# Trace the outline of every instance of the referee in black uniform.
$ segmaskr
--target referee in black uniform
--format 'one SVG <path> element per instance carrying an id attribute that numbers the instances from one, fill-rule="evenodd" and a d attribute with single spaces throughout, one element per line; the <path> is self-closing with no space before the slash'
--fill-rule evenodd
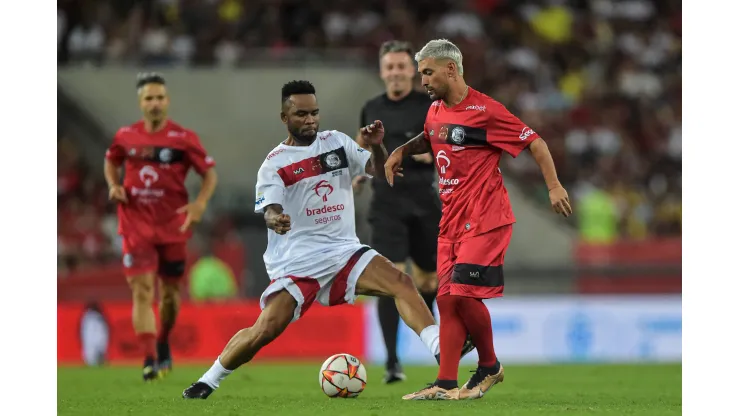
<path id="1" fill-rule="evenodd" d="M 373 177 L 372 184 L 374 193 L 368 217 L 371 229 L 372 246 L 395 264 L 400 270 L 406 270 L 406 261 L 412 259 L 412 278 L 431 311 L 437 290 L 436 253 L 441 207 L 437 192 L 433 185 L 435 170 L 431 153 L 411 156 L 403 162 L 403 177 L 395 179 L 393 189 L 389 186 L 384 177 Z M 387 41 L 380 47 L 380 76 L 387 87 L 384 93 L 366 102 L 361 112 L 360 128 L 381 119 L 385 129 L 384 143 L 388 149 L 395 149 L 422 132 L 431 101 L 428 94 L 413 90 L 413 82 L 416 71 L 412 49 L 410 43 L 398 41 Z M 385 383 L 390 383 L 406 379 L 397 356 L 397 338 L 399 322 L 399 314 L 392 298 L 380 297 L 378 301 L 378 314 L 387 349 L 387 357 Z M 365 177 L 357 177 L 352 184 L 358 190 Z"/>

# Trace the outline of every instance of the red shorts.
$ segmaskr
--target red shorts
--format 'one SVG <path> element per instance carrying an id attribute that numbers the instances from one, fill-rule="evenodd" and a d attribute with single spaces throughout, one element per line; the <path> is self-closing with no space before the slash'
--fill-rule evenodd
<path id="1" fill-rule="evenodd" d="M 512 225 L 509 224 L 459 242 L 454 242 L 439 241 L 437 263 L 439 282 L 438 296 L 449 294 L 482 299 L 493 298 L 503 296 L 504 285 L 503 274 L 504 257 L 512 235 Z"/>
<path id="2" fill-rule="evenodd" d="M 154 272 L 163 279 L 178 279 L 184 276 L 187 251 L 187 243 L 183 242 L 160 244 L 154 244 L 144 239 L 133 237 L 123 237 L 123 257 L 124 273 L 126 277 L 130 277 Z"/>

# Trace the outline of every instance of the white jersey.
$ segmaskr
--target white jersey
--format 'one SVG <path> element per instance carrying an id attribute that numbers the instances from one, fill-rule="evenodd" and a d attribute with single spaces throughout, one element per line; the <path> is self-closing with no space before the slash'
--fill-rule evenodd
<path id="1" fill-rule="evenodd" d="M 272 204 L 279 204 L 291 219 L 291 230 L 283 236 L 268 229 L 268 245 L 263 257 L 270 280 L 286 276 L 305 277 L 316 277 L 326 270 L 333 258 L 345 252 L 348 246 L 359 246 L 355 225 L 354 199 L 352 187 L 352 177 L 365 175 L 365 167 L 372 153 L 360 147 L 346 134 L 333 130 L 319 132 L 314 142 L 309 146 L 288 146 L 281 143 L 266 158 L 259 170 L 256 191 L 255 212 L 262 213 L 265 207 Z"/>

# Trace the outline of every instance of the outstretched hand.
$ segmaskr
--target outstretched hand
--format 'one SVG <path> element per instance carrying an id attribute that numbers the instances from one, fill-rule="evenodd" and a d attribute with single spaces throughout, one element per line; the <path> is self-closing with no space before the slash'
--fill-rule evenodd
<path id="1" fill-rule="evenodd" d="M 382 143 L 384 136 L 384 128 L 383 123 L 379 120 L 375 120 L 374 123 L 361 128 L 361 136 L 365 142 L 370 145 L 378 145 Z"/>

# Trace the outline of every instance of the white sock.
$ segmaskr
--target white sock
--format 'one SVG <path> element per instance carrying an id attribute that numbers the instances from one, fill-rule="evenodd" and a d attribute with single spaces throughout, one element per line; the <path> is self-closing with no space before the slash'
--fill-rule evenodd
<path id="1" fill-rule="evenodd" d="M 430 325 L 422 330 L 419 335 L 421 339 L 430 351 L 434 356 L 440 354 L 440 330 L 438 325 Z"/>
<path id="2" fill-rule="evenodd" d="M 220 362 L 220 358 L 217 358 L 212 366 L 198 381 L 204 383 L 208 385 L 214 389 L 218 388 L 221 381 L 231 374 L 233 370 L 228 370 L 224 368 Z"/>

